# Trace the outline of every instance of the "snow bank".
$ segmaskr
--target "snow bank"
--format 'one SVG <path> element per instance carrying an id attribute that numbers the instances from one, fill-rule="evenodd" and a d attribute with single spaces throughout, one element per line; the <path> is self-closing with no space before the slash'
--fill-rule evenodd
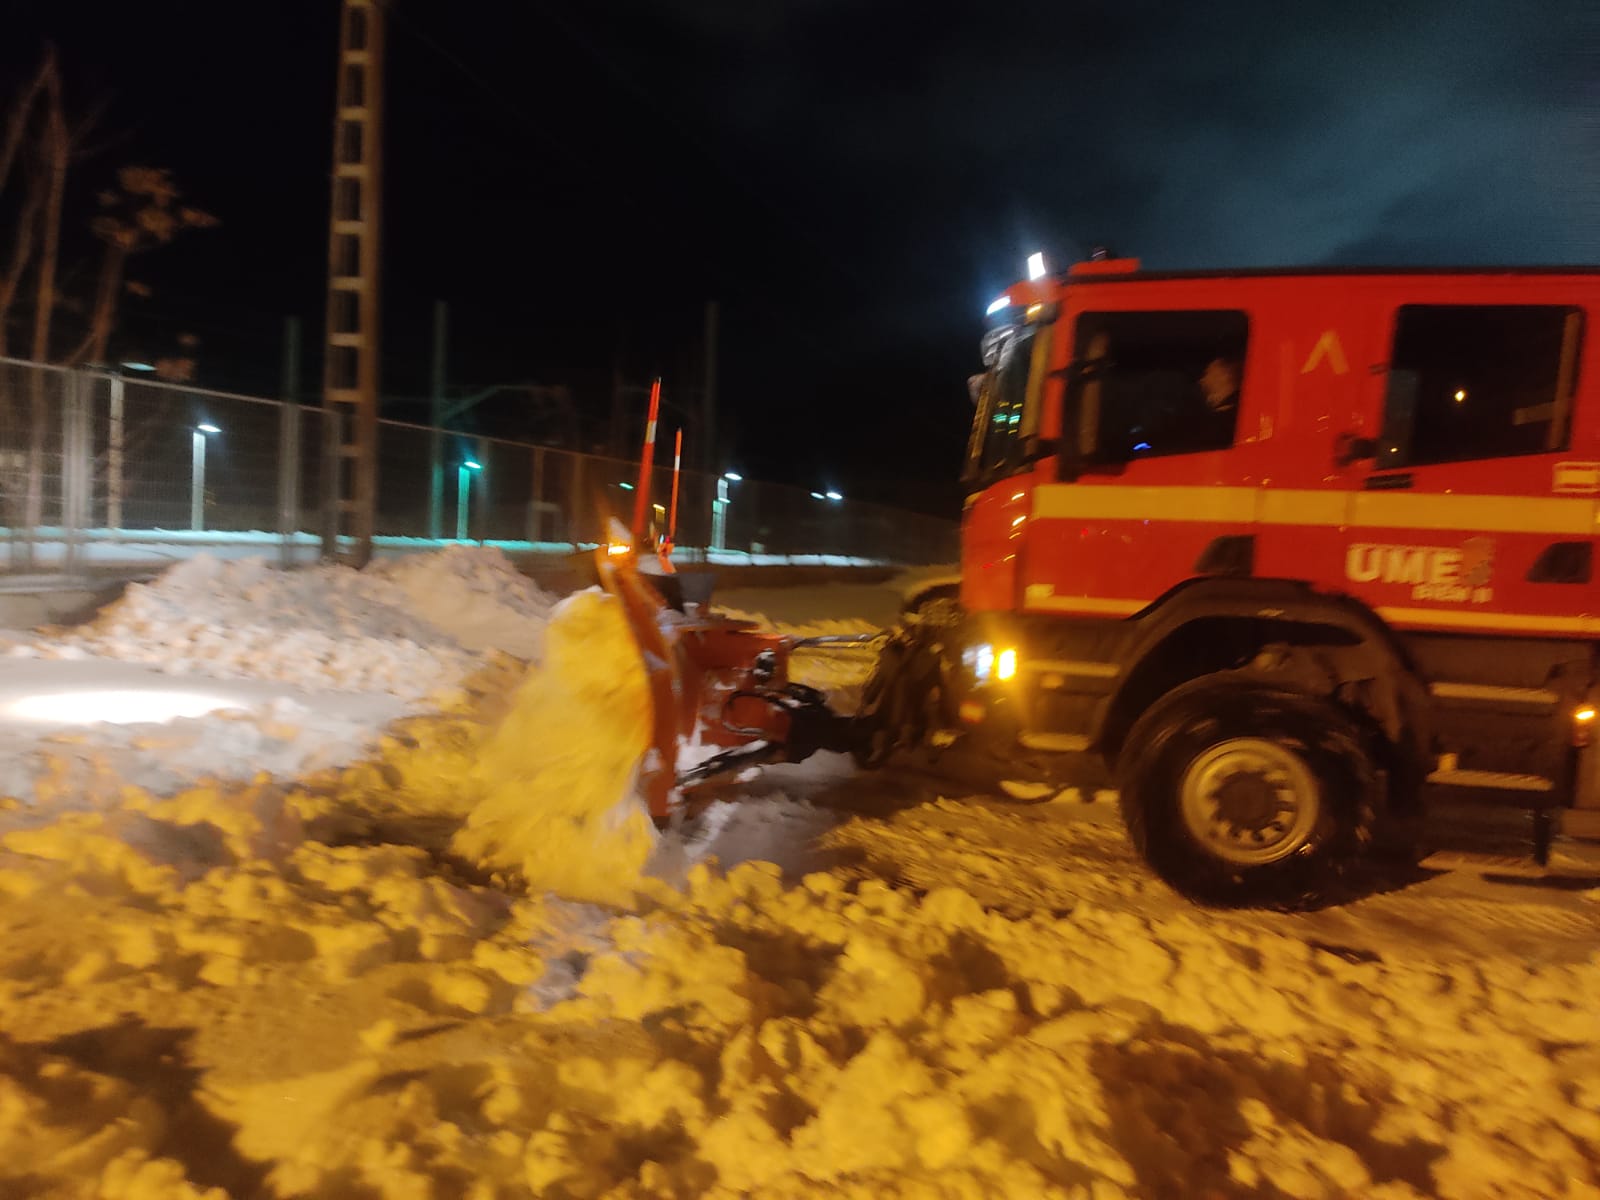
<path id="1" fill-rule="evenodd" d="M 1079 1200 L 1152 1195 L 1367 1197 L 1593 1196 L 1600 1145 L 1592 998 L 1600 984 L 1600 955 L 1541 962 L 1432 950 L 1425 941 L 1364 955 L 1174 907 L 1148 917 L 1089 904 L 1003 916 L 952 882 L 925 891 L 826 871 L 789 884 L 771 864 L 690 870 L 683 891 L 652 884 L 635 915 L 506 895 L 458 878 L 436 852 L 384 838 L 357 845 L 310 841 L 324 808 L 315 797 L 260 787 L 142 800 L 117 817 L 80 817 L 0 840 L 0 1143 L 0 1185 L 22 1177 L 33 1195 L 273 1195 L 667 1197 L 1034 1197 Z"/>
<path id="2" fill-rule="evenodd" d="M 417 700 L 456 683 L 491 650 L 526 659 L 537 658 L 552 601 L 495 549 L 456 547 L 375 565 L 361 572 L 335 565 L 280 572 L 260 558 L 225 562 L 202 555 L 174 567 L 149 585 L 133 585 L 88 628 L 54 642 L 36 643 L 28 652 L 45 658 L 90 654 L 144 663 L 172 673 L 267 679 L 311 690 L 382 692 Z"/>

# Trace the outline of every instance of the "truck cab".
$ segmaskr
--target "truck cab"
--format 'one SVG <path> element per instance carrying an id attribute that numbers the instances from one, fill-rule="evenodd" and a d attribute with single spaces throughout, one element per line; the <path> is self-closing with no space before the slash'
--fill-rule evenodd
<path id="1" fill-rule="evenodd" d="M 1452 827 L 1526 836 L 1542 858 L 1558 838 L 1600 834 L 1600 792 L 1587 748 L 1594 713 L 1600 598 L 1592 560 L 1600 503 L 1600 349 L 1587 333 L 1600 308 L 1600 272 L 1590 269 L 1146 273 L 1132 260 L 1105 260 L 1013 287 L 991 304 L 966 465 L 960 629 L 946 636 L 945 715 L 954 726 L 1014 754 L 1097 754 L 1116 771 L 1131 832 L 1159 872 L 1190 893 L 1218 897 L 1295 888 L 1329 862 L 1352 858 L 1382 819 L 1455 811 Z"/>

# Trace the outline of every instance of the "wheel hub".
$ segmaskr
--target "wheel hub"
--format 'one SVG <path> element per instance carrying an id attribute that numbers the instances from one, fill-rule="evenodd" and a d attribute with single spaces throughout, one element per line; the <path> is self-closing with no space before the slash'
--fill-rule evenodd
<path id="1" fill-rule="evenodd" d="M 1180 786 L 1181 813 L 1189 831 L 1207 851 L 1229 862 L 1258 867 L 1291 856 L 1306 845 L 1317 822 L 1321 794 L 1310 768 L 1292 749 L 1264 739 L 1239 737 L 1212 746 L 1189 764 Z"/>

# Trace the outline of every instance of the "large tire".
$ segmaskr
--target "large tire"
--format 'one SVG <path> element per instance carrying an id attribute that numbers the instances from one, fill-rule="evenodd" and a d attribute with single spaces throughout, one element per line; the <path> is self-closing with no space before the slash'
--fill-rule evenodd
<path id="1" fill-rule="evenodd" d="M 1191 898 L 1210 904 L 1304 906 L 1335 897 L 1339 880 L 1370 845 L 1378 788 L 1359 728 L 1336 707 L 1295 693 L 1246 681 L 1205 677 L 1169 693 L 1144 714 L 1128 734 L 1118 765 L 1122 814 L 1135 847 L 1164 881 Z"/>

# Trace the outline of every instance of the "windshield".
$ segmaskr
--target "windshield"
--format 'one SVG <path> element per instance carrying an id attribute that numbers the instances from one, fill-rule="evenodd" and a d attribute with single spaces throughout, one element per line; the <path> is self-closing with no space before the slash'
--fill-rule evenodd
<path id="1" fill-rule="evenodd" d="M 978 403 L 969 444 L 966 477 L 970 481 L 1009 471 L 1020 464 L 1022 439 L 1030 430 L 1025 419 L 1029 396 L 1029 381 L 1035 338 L 1034 327 L 1022 327 L 985 343 L 986 358 L 993 356 L 993 362 L 978 387 Z"/>

